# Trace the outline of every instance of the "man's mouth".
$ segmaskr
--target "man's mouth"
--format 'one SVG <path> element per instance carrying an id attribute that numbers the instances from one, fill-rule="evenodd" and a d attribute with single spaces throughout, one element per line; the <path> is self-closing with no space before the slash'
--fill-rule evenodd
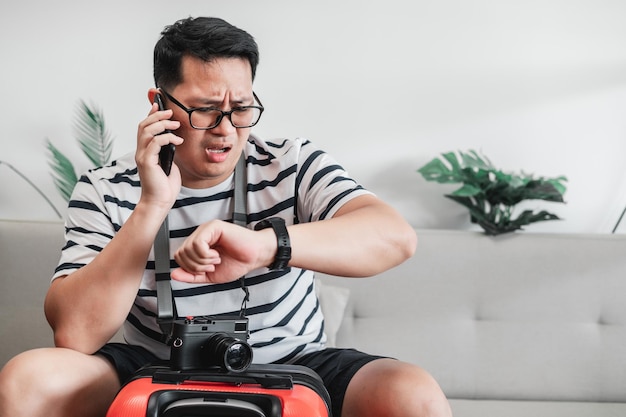
<path id="1" fill-rule="evenodd" d="M 227 159 L 229 154 L 232 149 L 231 145 L 223 143 L 219 144 L 216 143 L 206 146 L 205 150 L 208 157 L 208 162 L 215 163 L 222 163 Z"/>
<path id="2" fill-rule="evenodd" d="M 207 152 L 217 154 L 224 153 L 229 152 L 232 146 L 228 144 L 224 143 L 217 143 L 213 144 L 207 144 L 206 148 Z"/>
<path id="3" fill-rule="evenodd" d="M 228 148 L 209 148 L 208 151 L 210 153 L 224 153 L 228 151 L 230 149 Z"/>

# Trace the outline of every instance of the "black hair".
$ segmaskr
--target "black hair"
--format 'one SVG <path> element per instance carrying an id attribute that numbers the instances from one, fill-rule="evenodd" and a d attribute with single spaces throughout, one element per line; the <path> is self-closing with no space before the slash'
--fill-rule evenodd
<path id="1" fill-rule="evenodd" d="M 254 80 L 259 59 L 258 47 L 254 39 L 251 35 L 221 19 L 212 17 L 191 17 L 177 21 L 171 25 L 165 27 L 161 34 L 162 36 L 156 44 L 154 50 L 154 57 L 153 76 L 157 86 L 171 88 L 182 82 L 181 66 L 182 58 L 187 55 L 209 62 L 216 58 L 242 58 L 247 59 L 251 66 L 252 78 Z"/>

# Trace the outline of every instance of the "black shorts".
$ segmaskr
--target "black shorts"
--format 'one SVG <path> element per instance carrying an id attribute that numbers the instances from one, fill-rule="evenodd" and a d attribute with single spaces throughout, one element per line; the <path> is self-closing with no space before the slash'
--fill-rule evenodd
<path id="1" fill-rule="evenodd" d="M 384 358 L 380 356 L 371 355 L 352 349 L 344 349 L 329 348 L 316 352 L 310 353 L 296 360 L 293 364 L 305 366 L 315 371 L 322 379 L 330 395 L 332 404 L 332 416 L 340 417 L 344 397 L 349 383 L 357 371 L 366 364 L 374 360 Z M 103 356 L 109 360 L 117 370 L 121 385 L 129 381 L 138 369 L 147 365 L 165 364 L 168 362 L 160 360 L 145 349 L 141 347 L 118 343 L 111 343 L 106 345 L 96 353 Z"/>

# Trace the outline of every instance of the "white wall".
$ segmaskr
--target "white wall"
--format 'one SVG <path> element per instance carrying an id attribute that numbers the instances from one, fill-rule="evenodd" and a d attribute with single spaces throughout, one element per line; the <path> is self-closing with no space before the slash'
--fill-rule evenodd
<path id="1" fill-rule="evenodd" d="M 554 211 L 565 220 L 528 226 L 527 231 L 610 233 L 626 202 L 626 27 L 626 2 L 619 0 L 489 0 L 283 1 L 146 0 L 93 2 L 59 0 L 55 2 L 14 0 L 0 5 L 0 44 L 1 60 L 0 117 L 2 127 L 0 159 L 15 166 L 46 192 L 62 211 L 64 204 L 54 188 L 46 161 L 44 138 L 49 138 L 84 169 L 88 167 L 72 136 L 72 118 L 79 98 L 100 105 L 116 138 L 114 156 L 133 151 L 137 123 L 148 113 L 147 89 L 152 86 L 151 67 L 152 48 L 163 26 L 185 16 L 217 15 L 251 32 L 261 46 L 261 60 L 255 89 L 267 109 L 256 132 L 266 136 L 306 136 L 337 157 L 358 180 L 399 209 L 414 226 L 425 228 L 470 228 L 465 209 L 442 196 L 453 188 L 425 182 L 415 170 L 444 151 L 474 149 L 483 151 L 498 167 L 546 176 L 566 175 L 569 179 L 566 205 L 537 202 L 536 207 Z M 5 165 L 0 165 L 0 218 L 53 219 L 57 217 L 44 201 Z"/>

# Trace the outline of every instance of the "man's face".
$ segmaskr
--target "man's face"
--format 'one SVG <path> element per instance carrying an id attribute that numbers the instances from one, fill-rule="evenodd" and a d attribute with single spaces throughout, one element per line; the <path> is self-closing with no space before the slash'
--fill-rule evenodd
<path id="1" fill-rule="evenodd" d="M 198 130 L 191 127 L 188 114 L 182 109 L 171 102 L 166 106 L 174 111 L 173 119 L 181 122 L 181 126 L 174 133 L 184 139 L 184 143 L 176 147 L 175 162 L 181 171 L 182 183 L 187 188 L 206 188 L 219 184 L 231 175 L 241 154 L 242 149 L 250 134 L 250 128 L 234 128 L 227 117 L 223 117 L 219 125 L 209 130 Z M 205 107 L 214 107 L 227 112 L 235 107 L 254 104 L 250 63 L 246 60 L 238 58 L 219 58 L 209 63 L 187 56 L 182 59 L 182 82 L 172 90 L 166 91 L 188 108 Z"/>

